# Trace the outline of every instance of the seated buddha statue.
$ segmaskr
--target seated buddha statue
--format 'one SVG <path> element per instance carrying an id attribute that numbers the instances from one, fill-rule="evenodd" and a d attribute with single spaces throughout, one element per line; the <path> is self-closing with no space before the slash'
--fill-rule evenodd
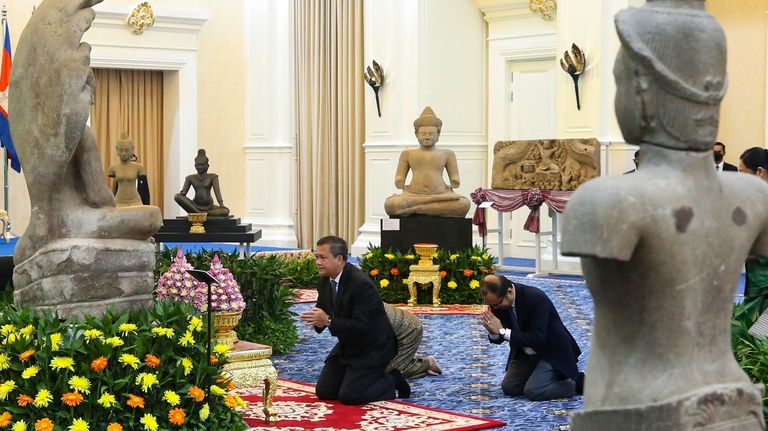
<path id="1" fill-rule="evenodd" d="M 188 175 L 180 192 L 174 196 L 174 200 L 185 210 L 189 213 L 207 213 L 209 217 L 225 217 L 229 215 L 229 209 L 223 205 L 218 178 L 217 174 L 207 172 L 209 167 L 209 160 L 204 149 L 199 149 L 197 157 L 194 160 L 197 174 Z M 193 199 L 189 199 L 186 195 L 190 187 L 194 188 L 195 194 Z M 219 205 L 215 205 L 211 193 L 212 188 Z"/>
<path id="2" fill-rule="evenodd" d="M 420 214 L 451 217 L 464 217 L 470 208 L 470 201 L 452 190 L 460 185 L 457 158 L 452 150 L 435 148 L 439 139 L 442 123 L 430 107 L 426 107 L 414 123 L 415 134 L 419 142 L 420 148 L 404 150 L 400 156 L 395 178 L 396 187 L 404 191 L 400 194 L 394 194 L 385 200 L 385 212 L 391 216 L 407 216 L 413 214 Z M 445 169 L 448 174 L 450 185 L 445 184 L 442 176 Z M 412 172 L 411 184 L 404 184 L 409 171 Z"/>

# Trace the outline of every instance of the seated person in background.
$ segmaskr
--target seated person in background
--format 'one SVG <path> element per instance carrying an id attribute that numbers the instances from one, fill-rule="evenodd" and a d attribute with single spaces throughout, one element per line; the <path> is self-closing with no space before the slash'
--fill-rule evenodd
<path id="1" fill-rule="evenodd" d="M 229 215 L 229 209 L 223 205 L 217 174 L 207 173 L 209 166 L 209 160 L 204 149 L 199 149 L 197 157 L 195 159 L 195 168 L 198 174 L 188 175 L 186 178 L 184 184 L 180 193 L 175 195 L 174 199 L 183 209 L 189 213 L 208 213 L 208 216 L 219 217 L 225 217 Z M 195 193 L 194 199 L 190 200 L 186 195 L 191 185 L 194 189 Z M 219 205 L 214 205 L 211 193 L 212 188 L 214 192 Z"/>
<path id="2" fill-rule="evenodd" d="M 568 398 L 582 393 L 584 374 L 578 371 L 577 361 L 581 351 L 574 339 L 562 322 L 556 309 L 548 297 L 538 288 L 521 284 L 514 284 L 505 277 L 497 275 L 487 275 L 481 283 L 480 292 L 486 304 L 490 306 L 492 312 L 486 311 L 481 317 L 481 322 L 488 333 L 490 342 L 496 344 L 509 343 L 510 350 L 505 373 L 501 386 L 504 395 L 523 395 L 533 401 L 549 400 L 559 398 Z"/>
<path id="3" fill-rule="evenodd" d="M 453 151 L 446 149 L 434 148 L 439 139 L 442 122 L 434 113 L 430 107 L 426 107 L 419 118 L 414 121 L 415 133 L 421 148 L 404 150 L 400 156 L 395 178 L 396 187 L 403 190 L 402 194 L 392 195 L 385 200 L 385 212 L 391 216 L 407 216 L 413 214 L 421 214 L 451 217 L 465 217 L 470 207 L 470 201 L 452 190 L 460 185 L 457 159 Z M 445 169 L 452 185 L 446 185 L 443 179 Z M 406 186 L 405 181 L 409 171 L 412 171 L 412 181 Z"/>
<path id="4" fill-rule="evenodd" d="M 398 352 L 396 356 L 387 367 L 387 372 L 397 368 L 405 378 L 418 378 L 427 375 L 440 375 L 442 371 L 433 356 L 418 356 L 416 352 L 421 342 L 423 334 L 423 326 L 420 320 L 411 312 L 385 303 L 384 307 L 388 318 L 397 338 Z"/>
<path id="5" fill-rule="evenodd" d="M 321 277 L 318 286 L 318 300 L 316 306 L 300 315 L 302 322 L 313 327 L 318 334 L 326 329 L 339 340 L 327 357 L 316 386 L 316 396 L 323 400 L 338 400 L 344 404 L 354 405 L 395 398 L 396 392 L 399 398 L 409 398 L 410 386 L 397 369 L 386 372 L 387 366 L 397 353 L 397 341 L 377 289 L 368 275 L 346 261 L 348 252 L 347 244 L 343 239 L 333 236 L 327 236 L 318 240 L 315 254 L 317 267 Z"/>
<path id="6" fill-rule="evenodd" d="M 137 184 L 147 184 L 146 172 L 144 166 L 131 160 L 135 149 L 133 142 L 127 133 L 122 133 L 116 144 L 116 150 L 120 163 L 110 166 L 108 176 L 115 179 L 116 183 L 116 190 L 115 201 L 117 207 L 140 205 L 149 203 L 148 188 L 146 189 L 147 197 L 147 202 L 145 203 L 138 191 Z"/>

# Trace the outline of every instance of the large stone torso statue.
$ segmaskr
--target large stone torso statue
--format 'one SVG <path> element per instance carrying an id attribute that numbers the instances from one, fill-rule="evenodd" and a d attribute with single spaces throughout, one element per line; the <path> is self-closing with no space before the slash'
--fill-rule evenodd
<path id="1" fill-rule="evenodd" d="M 180 192 L 175 195 L 174 199 L 183 209 L 189 213 L 200 213 L 204 212 L 213 217 L 225 217 L 229 215 L 229 209 L 223 205 L 219 183 L 217 174 L 207 173 L 209 166 L 209 162 L 204 149 L 199 149 L 197 157 L 195 159 L 195 166 L 197 174 L 188 175 Z M 189 199 L 186 195 L 191 187 L 194 188 L 194 199 Z M 214 205 L 213 197 L 211 193 L 211 189 L 215 194 L 216 198 L 219 205 Z"/>
<path id="2" fill-rule="evenodd" d="M 401 153 L 395 177 L 395 184 L 398 189 L 402 189 L 404 193 L 391 196 L 385 200 L 385 212 L 391 216 L 407 216 L 413 214 L 421 214 L 452 217 L 464 217 L 469 209 L 470 203 L 468 199 L 455 193 L 452 189 L 460 185 L 457 159 L 453 151 L 434 148 L 438 140 L 442 123 L 430 108 L 426 107 L 421 115 L 414 123 L 415 132 L 421 148 L 405 150 Z M 447 171 L 451 185 L 444 184 L 443 171 Z M 413 173 L 410 185 L 405 183 L 409 171 Z"/>
<path id="3" fill-rule="evenodd" d="M 115 196 L 115 200 L 118 207 L 138 205 L 142 205 L 141 195 L 138 192 L 136 182 L 140 176 L 146 176 L 146 171 L 144 166 L 131 160 L 135 147 L 126 133 L 118 141 L 116 147 L 118 156 L 120 163 L 110 166 L 108 176 L 115 179 L 117 186 L 117 192 Z"/>
<path id="4" fill-rule="evenodd" d="M 595 319 L 585 385 L 584 410 L 571 416 L 574 431 L 626 430 L 631 431 L 721 430 L 763 430 L 762 388 L 752 385 L 733 357 L 730 341 L 730 316 L 739 274 L 748 254 L 768 255 L 768 185 L 757 178 L 737 173 L 719 174 L 714 170 L 710 148 L 718 130 L 719 103 L 725 92 L 725 39 L 721 28 L 705 11 L 702 1 L 650 1 L 641 9 L 631 8 L 617 14 L 616 24 L 622 44 L 614 70 L 617 83 L 616 112 L 626 142 L 640 145 L 643 165 L 635 174 L 591 180 L 578 189 L 569 203 L 564 218 L 563 254 L 582 256 L 582 269 L 595 303 Z"/>
<path id="5" fill-rule="evenodd" d="M 160 228 L 161 216 L 158 208 L 148 206 L 116 208 L 114 198 L 104 180 L 104 173 L 93 134 L 86 125 L 94 87 L 94 77 L 90 69 L 89 46 L 79 41 L 96 14 L 89 8 L 101 0 L 46 0 L 38 7 L 21 35 L 14 59 L 9 102 L 12 132 L 24 170 L 32 208 L 29 226 L 15 248 L 14 298 L 15 304 L 55 309 L 64 317 L 73 313 L 99 313 L 109 305 L 119 308 L 150 302 L 152 289 L 153 247 L 147 240 Z"/>

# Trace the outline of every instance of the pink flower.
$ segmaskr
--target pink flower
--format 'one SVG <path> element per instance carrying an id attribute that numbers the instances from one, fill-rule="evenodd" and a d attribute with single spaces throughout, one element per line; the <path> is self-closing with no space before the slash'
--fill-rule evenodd
<path id="1" fill-rule="evenodd" d="M 219 283 L 212 285 L 211 310 L 216 311 L 242 311 L 245 307 L 245 303 L 242 297 L 239 286 L 230 271 L 222 265 L 217 254 L 214 254 L 210 267 L 209 272 Z M 202 311 L 207 311 L 207 287 L 203 284 L 198 290 L 195 296 L 195 306 Z"/>
<path id="2" fill-rule="evenodd" d="M 187 261 L 180 248 L 178 248 L 176 256 L 169 268 L 159 279 L 155 293 L 158 300 L 170 299 L 174 301 L 180 301 L 195 302 L 195 292 L 200 291 L 201 284 L 204 292 L 205 285 L 199 282 L 185 271 L 193 268 Z"/>

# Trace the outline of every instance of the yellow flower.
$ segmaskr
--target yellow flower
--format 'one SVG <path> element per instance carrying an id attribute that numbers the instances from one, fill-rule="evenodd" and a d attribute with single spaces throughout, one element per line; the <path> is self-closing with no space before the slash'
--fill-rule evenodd
<path id="1" fill-rule="evenodd" d="M 40 389 L 37 393 L 34 400 L 33 405 L 36 407 L 47 407 L 53 399 L 52 395 L 50 391 L 46 389 Z"/>
<path id="2" fill-rule="evenodd" d="M 366 254 L 365 257 L 367 259 L 369 259 L 373 257 L 373 253 L 370 252 Z"/>
<path id="3" fill-rule="evenodd" d="M 385 279 L 381 279 L 379 283 L 382 288 L 386 287 L 390 284 L 389 280 Z"/>
<path id="4" fill-rule="evenodd" d="M 26 431 L 27 429 L 26 421 L 20 420 L 16 422 L 15 422 L 12 428 L 12 431 Z"/>
<path id="5" fill-rule="evenodd" d="M 28 337 L 34 333 L 35 329 L 32 325 L 28 325 L 20 330 L 19 333 Z"/>
<path id="6" fill-rule="evenodd" d="M 203 321 L 199 318 L 195 316 L 190 317 L 189 330 L 191 330 L 197 332 L 202 331 L 203 327 Z"/>
<path id="7" fill-rule="evenodd" d="M 141 386 L 142 391 L 146 393 L 150 388 L 158 383 L 158 380 L 156 375 L 152 373 L 141 373 L 136 377 L 135 384 Z"/>
<path id="8" fill-rule="evenodd" d="M 174 336 L 174 330 L 170 328 L 160 327 L 156 327 L 151 330 L 152 334 L 159 336 L 164 336 L 168 338 L 173 338 Z"/>
<path id="9" fill-rule="evenodd" d="M 220 355 L 225 355 L 231 350 L 231 346 L 230 346 L 223 344 L 216 344 L 214 347 L 214 352 Z"/>
<path id="10" fill-rule="evenodd" d="M 103 338 L 103 332 L 99 330 L 95 329 L 90 329 L 83 332 L 83 336 L 85 337 L 87 343 L 88 342 L 94 340 Z"/>
<path id="11" fill-rule="evenodd" d="M 447 283 L 447 287 L 452 288 L 450 289 L 455 289 L 457 287 L 457 283 L 454 281 L 452 280 Z"/>
<path id="12" fill-rule="evenodd" d="M 29 379 L 32 377 L 36 376 L 40 370 L 39 366 L 34 365 L 27 368 L 23 371 L 21 375 L 23 379 Z"/>
<path id="13" fill-rule="evenodd" d="M 195 341 L 193 337 L 192 332 L 188 330 L 184 334 L 180 339 L 179 342 L 180 345 L 183 346 L 191 345 L 195 343 Z"/>
<path id="14" fill-rule="evenodd" d="M 411 254 L 407 254 L 409 255 L 405 255 L 404 258 L 408 260 L 411 260 L 415 259 L 415 256 Z"/>
<path id="15" fill-rule="evenodd" d="M 483 260 L 487 260 L 489 257 L 489 255 L 487 254 L 483 254 L 482 257 Z"/>
<path id="16" fill-rule="evenodd" d="M 478 256 L 471 256 L 471 258 L 469 259 L 477 261 L 482 261 L 482 258 Z"/>
<path id="17" fill-rule="evenodd" d="M 140 362 L 139 358 L 131 354 L 123 354 L 119 357 L 118 361 L 126 366 L 130 366 L 134 369 L 138 369 Z"/>
<path id="18" fill-rule="evenodd" d="M 453 254 L 449 256 L 449 260 L 452 261 L 456 261 L 456 260 L 459 256 L 459 254 Z"/>
<path id="19" fill-rule="evenodd" d="M 237 395 L 234 396 L 234 397 L 238 407 L 244 408 L 247 407 L 247 403 L 240 397 Z"/>
<path id="20" fill-rule="evenodd" d="M 158 428 L 158 423 L 156 417 L 152 415 L 147 413 L 140 419 L 140 423 L 144 424 L 144 429 L 148 431 L 156 431 Z"/>
<path id="21" fill-rule="evenodd" d="M 4 336 L 6 336 L 15 331 L 15 326 L 11 324 L 7 324 L 0 327 L 0 334 Z"/>
<path id="22" fill-rule="evenodd" d="M 391 260 L 395 259 L 395 255 L 391 254 L 392 253 L 388 253 L 383 256 L 389 260 Z"/>
<path id="23" fill-rule="evenodd" d="M 200 419 L 203 421 L 207 420 L 210 414 L 210 409 L 207 403 L 206 404 L 205 403 L 201 409 L 200 408 L 199 415 Z"/>
<path id="24" fill-rule="evenodd" d="M 15 343 L 18 339 L 18 335 L 15 333 L 12 333 L 8 334 L 3 344 L 10 344 Z"/>
<path id="25" fill-rule="evenodd" d="M 219 396 L 223 396 L 227 394 L 227 392 L 222 388 L 216 385 L 211 385 L 210 388 L 210 392 L 214 395 Z"/>
<path id="26" fill-rule="evenodd" d="M 180 360 L 181 364 L 184 368 L 184 376 L 189 375 L 193 367 L 193 362 L 188 358 L 184 358 Z"/>
<path id="27" fill-rule="evenodd" d="M 0 400 L 5 400 L 8 396 L 8 394 L 12 392 L 16 387 L 16 386 L 15 382 L 11 380 L 8 380 L 1 384 L 0 385 Z"/>
<path id="28" fill-rule="evenodd" d="M 111 345 L 113 347 L 118 347 L 124 345 L 124 343 L 120 338 L 115 336 L 104 340 L 105 344 Z"/>
<path id="29" fill-rule="evenodd" d="M 124 323 L 120 325 L 119 324 L 118 330 L 123 336 L 127 336 L 129 333 L 133 333 L 134 332 L 138 329 L 137 325 L 136 325 L 132 323 Z"/>
<path id="30" fill-rule="evenodd" d="M 54 333 L 49 336 L 51 343 L 51 350 L 54 351 L 58 351 L 60 347 L 62 340 L 62 335 L 59 333 Z"/>
<path id="31" fill-rule="evenodd" d="M 89 426 L 87 422 L 81 418 L 76 418 L 73 422 L 68 428 L 69 431 L 89 431 Z"/>
<path id="32" fill-rule="evenodd" d="M 4 353 L 0 353 L 0 370 L 5 370 L 9 368 L 10 366 L 10 360 L 8 356 Z"/>
<path id="33" fill-rule="evenodd" d="M 55 370 L 60 370 L 67 369 L 74 372 L 73 364 L 74 366 L 74 360 L 70 357 L 62 357 L 58 356 L 53 358 L 50 362 L 50 367 Z"/>
<path id="34" fill-rule="evenodd" d="M 479 287 L 480 283 L 478 280 L 472 279 L 469 283 L 470 288 L 472 289 L 476 289 Z"/>
<path id="35" fill-rule="evenodd" d="M 180 402 L 180 397 L 176 392 L 169 390 L 165 390 L 167 391 L 164 391 L 162 399 L 167 402 L 168 402 L 169 405 L 174 406 L 178 405 Z"/>
<path id="36" fill-rule="evenodd" d="M 90 382 L 87 378 L 80 376 L 74 376 L 69 379 L 68 383 L 69 383 L 70 387 L 74 392 L 88 394 L 90 393 Z"/>
<path id="37" fill-rule="evenodd" d="M 98 400 L 97 402 L 102 406 L 105 408 L 110 408 L 115 406 L 118 404 L 114 395 L 113 395 L 108 392 L 104 392 Z"/>

